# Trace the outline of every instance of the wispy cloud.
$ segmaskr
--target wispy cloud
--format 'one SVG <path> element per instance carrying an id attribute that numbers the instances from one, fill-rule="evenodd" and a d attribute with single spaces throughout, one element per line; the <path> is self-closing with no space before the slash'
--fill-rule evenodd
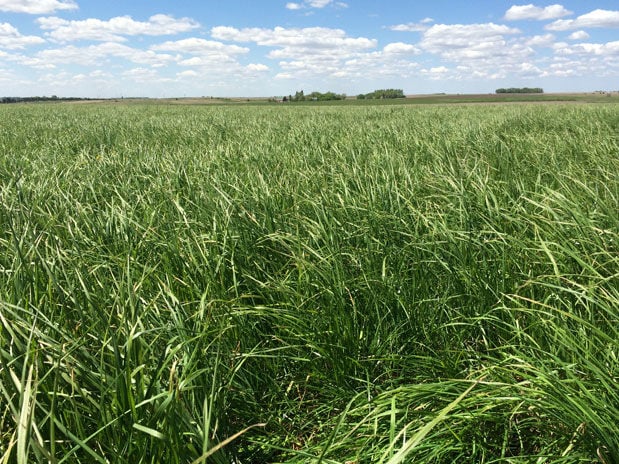
<path id="1" fill-rule="evenodd" d="M 340 1 L 330 0 L 304 0 L 301 2 L 290 2 L 286 4 L 286 8 L 290 10 L 300 10 L 308 8 L 322 9 L 328 6 L 332 6 L 340 8 L 347 8 L 348 4 L 344 2 Z"/>
<path id="2" fill-rule="evenodd" d="M 425 31 L 430 28 L 430 24 L 435 21 L 431 18 L 428 17 L 418 22 L 413 22 L 389 26 L 390 30 L 402 32 L 421 32 Z"/>

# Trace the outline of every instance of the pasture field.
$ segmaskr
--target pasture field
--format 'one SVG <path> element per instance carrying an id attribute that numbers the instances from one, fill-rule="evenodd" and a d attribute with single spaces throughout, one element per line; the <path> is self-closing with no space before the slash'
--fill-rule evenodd
<path id="1" fill-rule="evenodd" d="M 605 104 L 481 106 L 296 106 L 62 105 L 43 104 L 0 106 L 0 463 L 387 463 L 619 463 L 619 106 Z"/>

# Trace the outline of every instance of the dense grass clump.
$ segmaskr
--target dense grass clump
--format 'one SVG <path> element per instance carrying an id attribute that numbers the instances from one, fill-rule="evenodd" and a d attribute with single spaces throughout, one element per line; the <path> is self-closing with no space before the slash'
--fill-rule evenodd
<path id="1" fill-rule="evenodd" d="M 214 107 L 33 105 L 0 107 L 0 462 L 248 463 L 252 462 L 397 463 L 506 462 L 619 463 L 619 120 L 615 106 L 371 107 Z"/>

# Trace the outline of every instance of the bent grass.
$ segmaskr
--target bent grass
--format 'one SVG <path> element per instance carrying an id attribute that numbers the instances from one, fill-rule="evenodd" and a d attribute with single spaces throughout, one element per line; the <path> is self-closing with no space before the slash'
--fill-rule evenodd
<path id="1" fill-rule="evenodd" d="M 384 463 L 415 462 L 618 462 L 619 290 L 619 123 L 614 106 L 404 107 L 273 107 L 77 106 L 41 105 L 0 107 L 0 462 L 189 462 L 228 463 L 263 462 Z"/>

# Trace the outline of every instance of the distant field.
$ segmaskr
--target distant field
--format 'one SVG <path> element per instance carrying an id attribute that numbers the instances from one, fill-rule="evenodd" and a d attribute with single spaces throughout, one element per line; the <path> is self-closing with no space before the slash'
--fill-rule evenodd
<path id="1" fill-rule="evenodd" d="M 572 97 L 556 104 L 485 105 L 511 96 L 427 96 L 373 104 L 351 100 L 337 105 L 301 104 L 187 105 L 154 102 L 0 105 L 0 462 L 331 463 L 376 463 L 619 462 L 619 116 L 616 96 Z M 418 105 L 424 103 L 478 103 L 474 105 Z M 534 96 L 534 101 L 555 101 L 560 97 Z"/>
<path id="2" fill-rule="evenodd" d="M 272 98 L 262 97 L 245 98 L 241 97 L 222 98 L 218 97 L 188 97 L 153 99 L 147 98 L 131 98 L 96 100 L 59 101 L 58 103 L 73 105 L 99 105 L 103 104 L 120 105 L 210 105 L 277 106 L 281 105 L 300 106 L 362 106 L 407 105 L 474 104 L 537 103 L 590 103 L 615 104 L 619 103 L 619 92 L 604 93 L 596 92 L 594 93 L 561 93 L 539 94 L 431 94 L 409 95 L 405 98 L 376 100 L 372 99 L 358 100 L 353 96 L 349 97 L 345 100 L 323 101 L 310 101 L 283 103 Z"/>
<path id="3" fill-rule="evenodd" d="M 355 105 L 366 106 L 389 105 L 455 104 L 488 103 L 546 103 L 550 102 L 569 103 L 594 103 L 615 104 L 619 103 L 619 92 L 605 93 L 567 93 L 545 94 L 456 94 L 410 95 L 405 98 L 377 100 L 370 99 L 364 100 L 358 100 L 353 96 L 345 100 L 327 101 L 320 102 L 310 101 L 287 103 L 272 102 L 267 98 L 234 98 L 198 97 L 158 99 L 125 99 L 105 100 L 109 103 L 144 104 L 202 105 L 240 104 L 247 105 L 278 105 L 282 104 L 294 106 L 310 105 L 315 106 L 342 106 Z M 102 103 L 94 100 L 76 103 Z"/>

